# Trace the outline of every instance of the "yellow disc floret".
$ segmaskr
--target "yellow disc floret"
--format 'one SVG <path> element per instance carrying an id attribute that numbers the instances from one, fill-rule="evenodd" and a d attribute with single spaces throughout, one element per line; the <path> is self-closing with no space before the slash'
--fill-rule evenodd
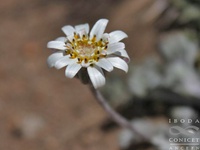
<path id="1" fill-rule="evenodd" d="M 96 36 L 94 35 L 91 39 L 88 35 L 84 34 L 83 33 L 82 38 L 79 34 L 75 33 L 72 39 L 73 40 L 69 40 L 65 43 L 66 45 L 66 55 L 70 55 L 70 58 L 73 59 L 77 58 L 78 62 L 76 63 L 82 63 L 83 61 L 86 63 L 92 64 L 96 62 L 101 58 L 105 57 L 106 55 L 105 50 L 107 49 L 108 41 L 103 39 L 97 40 Z"/>

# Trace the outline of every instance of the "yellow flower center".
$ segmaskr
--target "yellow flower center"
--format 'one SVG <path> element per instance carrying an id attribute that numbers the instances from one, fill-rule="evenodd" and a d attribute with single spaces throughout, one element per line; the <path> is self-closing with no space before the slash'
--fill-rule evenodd
<path id="1" fill-rule="evenodd" d="M 68 41 L 65 43 L 67 48 L 66 52 L 67 56 L 69 53 L 71 57 L 69 58 L 73 59 L 77 58 L 78 60 L 77 64 L 78 63 L 82 63 L 83 60 L 86 64 L 87 63 L 93 64 L 93 63 L 98 61 L 101 58 L 105 57 L 106 55 L 105 51 L 107 48 L 108 41 L 107 40 L 99 39 L 101 40 L 96 40 L 96 36 L 90 39 L 88 35 L 83 35 L 82 37 L 78 34 L 74 33 L 73 39 L 70 41 Z"/>

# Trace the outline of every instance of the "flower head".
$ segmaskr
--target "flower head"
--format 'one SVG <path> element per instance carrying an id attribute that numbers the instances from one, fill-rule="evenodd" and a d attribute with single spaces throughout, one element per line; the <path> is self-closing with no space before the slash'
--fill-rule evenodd
<path id="1" fill-rule="evenodd" d="M 86 24 L 77 25 L 73 27 L 69 25 L 63 27 L 62 30 L 66 35 L 66 37 L 60 37 L 53 41 L 48 42 L 47 46 L 48 48 L 57 49 L 58 51 L 54 53 L 49 56 L 47 62 L 50 67 L 54 67 L 58 69 L 66 67 L 65 74 L 67 77 L 72 78 L 79 72 L 81 71 L 81 68 L 87 68 L 87 72 L 92 83 L 95 88 L 102 87 L 105 83 L 105 78 L 103 70 L 110 72 L 112 71 L 114 67 L 118 68 L 127 72 L 128 68 L 127 62 L 129 61 L 129 57 L 125 49 L 125 44 L 119 41 L 127 37 L 127 34 L 121 31 L 117 30 L 110 33 L 104 33 L 105 29 L 107 25 L 108 21 L 107 19 L 99 19 L 89 33 L 89 26 L 86 22 Z"/>

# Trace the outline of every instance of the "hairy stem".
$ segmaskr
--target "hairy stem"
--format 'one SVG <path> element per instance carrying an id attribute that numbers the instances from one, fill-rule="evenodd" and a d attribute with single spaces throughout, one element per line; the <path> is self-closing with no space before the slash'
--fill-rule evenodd
<path id="1" fill-rule="evenodd" d="M 98 102 L 109 115 L 117 124 L 124 128 L 128 129 L 141 139 L 146 141 L 148 140 L 145 136 L 138 132 L 136 128 L 125 118 L 118 113 L 112 108 L 111 107 L 106 101 L 106 100 L 103 96 L 100 91 L 96 89 L 91 85 L 90 88 L 92 92 L 96 98 Z"/>

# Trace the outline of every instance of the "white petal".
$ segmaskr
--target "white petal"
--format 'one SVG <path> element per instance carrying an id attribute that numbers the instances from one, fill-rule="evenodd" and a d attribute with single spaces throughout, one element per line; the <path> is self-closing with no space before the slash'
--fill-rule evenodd
<path id="1" fill-rule="evenodd" d="M 106 52 L 108 53 L 106 54 L 115 55 L 122 57 L 122 59 L 126 61 L 126 63 L 129 63 L 130 62 L 130 58 L 127 53 L 126 50 L 122 49 L 117 50 L 116 52 L 110 53 Z"/>
<path id="2" fill-rule="evenodd" d="M 105 79 L 102 69 L 97 66 L 92 67 L 90 66 L 87 68 L 88 74 L 92 83 L 94 87 L 94 88 L 98 88 L 104 85 L 105 85 Z"/>
<path id="3" fill-rule="evenodd" d="M 109 61 L 104 58 L 101 59 L 95 64 L 109 72 L 111 72 L 113 70 L 113 66 L 112 65 Z"/>
<path id="4" fill-rule="evenodd" d="M 62 31 L 68 36 L 74 35 L 75 30 L 72 26 L 68 25 L 63 27 L 62 26 Z"/>
<path id="5" fill-rule="evenodd" d="M 118 42 L 123 39 L 127 37 L 128 37 L 127 34 L 122 31 L 118 30 L 116 31 L 112 31 L 114 32 L 109 33 L 110 37 L 109 39 L 109 43 L 114 43 Z"/>
<path id="6" fill-rule="evenodd" d="M 125 48 L 125 44 L 121 42 L 117 42 L 117 43 L 108 44 L 107 54 L 110 54 L 115 52 L 121 49 L 124 49 Z"/>
<path id="7" fill-rule="evenodd" d="M 89 26 L 86 22 L 86 24 L 77 25 L 76 24 L 75 29 L 77 33 L 81 32 L 85 32 L 87 35 L 89 32 Z"/>
<path id="8" fill-rule="evenodd" d="M 66 42 L 67 40 L 67 38 L 65 37 L 59 37 L 54 40 L 57 41 Z"/>
<path id="9" fill-rule="evenodd" d="M 58 69 L 60 69 L 68 65 L 76 62 L 78 60 L 74 59 L 70 59 L 70 57 L 71 56 L 67 55 L 57 61 L 55 64 L 55 68 Z"/>
<path id="10" fill-rule="evenodd" d="M 47 47 L 50 48 L 62 50 L 65 50 L 66 49 L 65 44 L 64 42 L 58 41 L 50 41 L 49 43 L 48 41 Z"/>
<path id="11" fill-rule="evenodd" d="M 106 59 L 109 60 L 113 66 L 120 69 L 126 71 L 124 72 L 128 72 L 128 66 L 126 62 L 122 59 L 118 57 L 110 57 Z"/>
<path id="12" fill-rule="evenodd" d="M 67 38 L 71 43 L 73 41 L 74 37 L 73 35 L 69 36 Z"/>
<path id="13" fill-rule="evenodd" d="M 120 50 L 118 50 L 115 54 L 119 56 L 124 57 L 123 60 L 125 60 L 128 64 L 130 62 L 130 58 L 127 53 L 126 50 L 122 49 Z"/>
<path id="14" fill-rule="evenodd" d="M 87 67 L 92 63 L 86 63 L 83 61 L 82 60 L 81 66 L 86 68 Z"/>
<path id="15" fill-rule="evenodd" d="M 63 57 L 63 52 L 57 52 L 52 54 L 48 57 L 47 62 L 47 63 L 49 67 L 53 67 L 55 65 L 56 61 L 57 61 Z"/>
<path id="16" fill-rule="evenodd" d="M 108 41 L 108 40 L 110 37 L 108 33 L 104 33 L 102 36 L 102 38 L 104 41 Z"/>
<path id="17" fill-rule="evenodd" d="M 70 77 L 68 78 L 73 78 L 81 68 L 81 65 L 76 63 L 75 63 L 68 65 L 65 71 L 65 76 Z"/>
<path id="18" fill-rule="evenodd" d="M 90 38 L 93 38 L 94 35 L 96 35 L 98 41 L 100 38 L 101 38 L 104 32 L 107 25 L 108 21 L 107 19 L 101 19 L 97 21 L 93 27 L 90 33 Z"/>

